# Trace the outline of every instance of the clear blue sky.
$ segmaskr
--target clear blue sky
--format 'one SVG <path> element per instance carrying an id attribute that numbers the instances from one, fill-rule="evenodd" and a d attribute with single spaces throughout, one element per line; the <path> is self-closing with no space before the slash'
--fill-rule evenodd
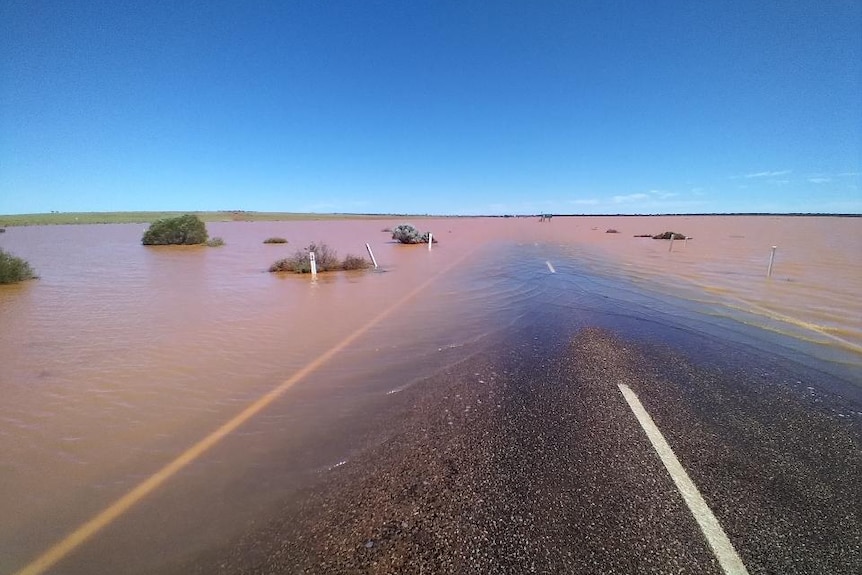
<path id="1" fill-rule="evenodd" d="M 862 212 L 862 3 L 857 0 L 719 1 L 586 1 L 358 0 L 248 1 L 4 0 L 0 6 L 0 213 L 138 210 L 244 210 L 453 214 L 734 212 L 741 211 Z"/>

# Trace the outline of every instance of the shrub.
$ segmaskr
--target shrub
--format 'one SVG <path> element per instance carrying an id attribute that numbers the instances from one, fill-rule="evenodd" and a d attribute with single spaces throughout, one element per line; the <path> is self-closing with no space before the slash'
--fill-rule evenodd
<path id="1" fill-rule="evenodd" d="M 357 270 L 366 269 L 371 266 L 371 262 L 364 258 L 360 256 L 351 255 L 347 255 L 344 259 L 342 263 L 342 269 L 347 270 Z"/>
<path id="2" fill-rule="evenodd" d="M 296 251 L 293 256 L 276 261 L 269 269 L 270 272 L 292 271 L 298 273 L 310 273 L 311 271 L 309 252 L 315 252 L 316 267 L 319 272 L 341 269 L 341 263 L 337 257 L 337 253 L 325 244 L 312 243 L 305 249 Z"/>
<path id="3" fill-rule="evenodd" d="M 429 239 L 429 231 L 423 234 L 415 227 L 409 224 L 401 224 L 392 229 L 392 239 L 404 244 L 409 244 L 428 243 Z M 438 242 L 435 238 L 434 243 Z"/>
<path id="4" fill-rule="evenodd" d="M 10 284 L 36 278 L 37 277 L 28 262 L 18 257 L 16 257 L 0 249 L 0 284 Z"/>
<path id="5" fill-rule="evenodd" d="M 142 241 L 143 245 L 193 245 L 206 243 L 208 235 L 204 222 L 194 215 L 187 214 L 177 217 L 160 219 L 153 222 L 143 235 Z"/>
<path id="6" fill-rule="evenodd" d="M 289 242 L 285 239 L 286 238 L 281 237 L 271 237 L 266 239 L 262 242 L 265 244 L 284 244 Z"/>
<path id="7" fill-rule="evenodd" d="M 667 231 L 666 232 L 652 236 L 653 239 L 660 239 L 667 240 L 671 239 L 678 240 L 686 240 L 686 235 L 677 232 Z"/>
<path id="8" fill-rule="evenodd" d="M 618 234 L 619 232 L 619 231 L 613 228 L 606 230 L 606 233 L 613 234 Z"/>
<path id="9" fill-rule="evenodd" d="M 367 269 L 372 264 L 361 256 L 347 255 L 342 262 L 337 257 L 337 253 L 325 244 L 313 243 L 306 248 L 298 251 L 291 257 L 278 260 L 270 266 L 269 272 L 280 272 L 311 273 L 309 253 L 314 251 L 318 272 L 341 270 L 356 270 Z"/>
<path id="10" fill-rule="evenodd" d="M 206 245 L 209 247 L 220 247 L 226 244 L 225 243 L 223 239 L 224 238 L 218 237 L 214 237 L 206 241 Z"/>

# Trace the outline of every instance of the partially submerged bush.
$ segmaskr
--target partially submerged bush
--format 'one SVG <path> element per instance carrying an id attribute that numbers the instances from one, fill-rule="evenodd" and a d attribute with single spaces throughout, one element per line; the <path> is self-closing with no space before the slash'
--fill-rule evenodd
<path id="1" fill-rule="evenodd" d="M 392 229 L 392 239 L 396 240 L 404 244 L 411 244 L 428 243 L 430 234 L 430 231 L 423 234 L 416 228 L 409 224 L 401 224 Z M 436 238 L 432 242 L 437 243 Z"/>
<path id="2" fill-rule="evenodd" d="M 206 241 L 206 245 L 209 247 L 220 247 L 226 244 L 222 237 L 214 237 Z"/>
<path id="3" fill-rule="evenodd" d="M 366 269 L 371 266 L 371 262 L 363 257 L 348 254 L 344 259 L 342 263 L 342 269 L 347 270 L 357 270 Z"/>
<path id="4" fill-rule="evenodd" d="M 204 222 L 194 215 L 187 214 L 177 217 L 160 219 L 152 223 L 143 236 L 142 241 L 143 245 L 193 245 L 206 243 L 208 235 Z"/>
<path id="5" fill-rule="evenodd" d="M 10 284 L 36 278 L 35 273 L 28 263 L 23 259 L 12 255 L 0 249 L 0 284 Z"/>
<path id="6" fill-rule="evenodd" d="M 282 237 L 271 237 L 266 239 L 262 242 L 265 244 L 283 244 L 288 243 L 287 239 L 286 239 Z"/>
<path id="7" fill-rule="evenodd" d="M 668 240 L 672 239 L 677 240 L 685 240 L 687 236 L 683 234 L 675 232 L 670 231 L 666 231 L 666 232 L 652 236 L 653 239 L 657 239 Z"/>
<path id="8" fill-rule="evenodd" d="M 325 244 L 312 243 L 305 249 L 296 251 L 294 255 L 288 258 L 280 259 L 270 266 L 269 272 L 278 272 L 311 273 L 311 267 L 309 254 L 314 251 L 317 271 L 322 272 L 340 270 L 354 270 L 365 269 L 370 266 L 370 262 L 359 256 L 349 255 L 342 261 L 338 259 L 337 253 Z"/>
<path id="9" fill-rule="evenodd" d="M 314 252 L 315 256 L 317 271 L 321 272 L 331 270 L 340 269 L 340 262 L 337 257 L 337 253 L 325 244 L 312 243 L 305 249 L 296 251 L 292 257 L 286 258 L 279 260 L 272 265 L 269 270 L 270 272 L 291 271 L 298 273 L 311 273 L 309 252 Z"/>

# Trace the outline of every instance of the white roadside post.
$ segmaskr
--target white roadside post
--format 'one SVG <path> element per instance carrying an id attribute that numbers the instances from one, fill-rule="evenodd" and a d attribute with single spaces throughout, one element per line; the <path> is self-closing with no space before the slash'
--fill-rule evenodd
<path id="1" fill-rule="evenodd" d="M 315 256 L 314 252 L 309 252 L 309 255 L 310 265 L 312 277 L 316 277 L 317 273 L 317 269 Z"/>
<path id="2" fill-rule="evenodd" d="M 431 251 L 433 242 L 433 234 L 429 232 L 428 237 L 428 250 Z"/>
<path id="3" fill-rule="evenodd" d="M 775 255 L 776 250 L 778 246 L 772 246 L 771 248 L 771 252 L 768 267 L 767 273 L 767 277 L 771 277 L 772 273 Z"/>
<path id="4" fill-rule="evenodd" d="M 378 267 L 375 257 L 369 244 L 370 243 L 365 243 L 368 252 L 372 261 L 374 268 L 377 269 Z"/>

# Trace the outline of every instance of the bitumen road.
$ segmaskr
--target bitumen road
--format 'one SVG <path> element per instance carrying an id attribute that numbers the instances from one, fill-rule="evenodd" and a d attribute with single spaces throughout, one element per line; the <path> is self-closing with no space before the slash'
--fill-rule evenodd
<path id="1" fill-rule="evenodd" d="M 668 345 L 653 345 L 598 328 L 576 329 L 566 337 L 551 337 L 538 327 L 520 330 L 518 339 L 486 350 L 397 394 L 397 405 L 379 416 L 386 440 L 321 475 L 320 481 L 284 505 L 273 521 L 250 530 L 238 540 L 203 555 L 178 570 L 185 573 L 492 574 L 557 573 L 604 574 L 659 573 L 722 574 L 858 573 L 862 568 L 862 421 L 858 407 L 821 389 L 816 382 L 799 382 L 796 373 L 750 359 L 703 362 Z M 636 395 L 714 517 L 741 565 L 724 566 L 619 386 L 624 385 Z"/>

